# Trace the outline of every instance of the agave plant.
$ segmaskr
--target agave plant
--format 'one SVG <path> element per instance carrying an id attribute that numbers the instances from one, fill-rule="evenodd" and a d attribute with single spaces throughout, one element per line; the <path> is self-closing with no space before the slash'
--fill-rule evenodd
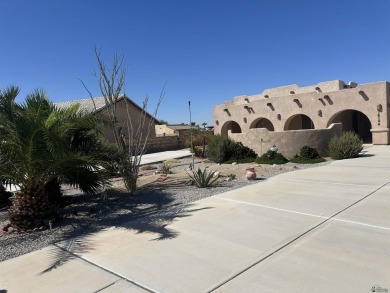
<path id="1" fill-rule="evenodd" d="M 109 181 L 105 171 L 112 161 L 111 156 L 116 153 L 111 146 L 106 145 L 99 139 L 98 120 L 88 113 L 83 112 L 76 106 L 61 110 L 56 108 L 49 100 L 44 91 L 38 90 L 27 96 L 24 103 L 18 104 L 15 100 L 19 92 L 18 87 L 11 87 L 4 91 L 0 92 L 0 181 L 12 182 L 20 187 L 20 191 L 16 193 L 9 211 L 10 222 L 13 227 L 24 230 L 41 224 L 43 219 L 52 217 L 55 202 L 61 194 L 60 184 L 68 184 L 78 188 L 87 193 L 94 193 Z"/>
<path id="2" fill-rule="evenodd" d="M 192 170 L 192 176 L 189 172 L 188 174 L 189 176 L 197 187 L 202 188 L 211 187 L 215 183 L 219 176 L 215 176 L 215 172 L 213 171 L 208 172 L 206 167 L 202 171 L 199 167 L 196 171 Z"/>

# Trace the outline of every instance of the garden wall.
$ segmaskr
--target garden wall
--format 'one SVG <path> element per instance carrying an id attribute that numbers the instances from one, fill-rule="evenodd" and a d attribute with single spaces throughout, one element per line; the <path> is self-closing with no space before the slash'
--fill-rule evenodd
<path id="1" fill-rule="evenodd" d="M 327 146 L 330 140 L 334 135 L 341 135 L 342 131 L 342 123 L 335 123 L 324 129 L 294 130 L 275 132 L 269 131 L 265 128 L 255 128 L 251 129 L 246 133 L 229 133 L 230 138 L 254 150 L 259 156 L 269 150 L 275 144 L 279 150 L 279 152 L 289 159 L 293 157 L 294 155 L 299 153 L 301 146 L 308 145 L 311 147 L 316 148 L 320 156 L 328 156 Z"/>
<path id="2" fill-rule="evenodd" d="M 174 136 L 165 136 L 150 138 L 147 143 L 147 149 L 146 153 L 151 153 L 181 149 L 189 147 L 189 143 L 191 138 L 191 134 L 190 130 L 179 130 L 174 132 L 177 134 Z M 207 145 L 209 139 L 213 136 L 213 131 L 193 131 L 193 137 L 194 145 L 201 145 L 204 140 Z"/>

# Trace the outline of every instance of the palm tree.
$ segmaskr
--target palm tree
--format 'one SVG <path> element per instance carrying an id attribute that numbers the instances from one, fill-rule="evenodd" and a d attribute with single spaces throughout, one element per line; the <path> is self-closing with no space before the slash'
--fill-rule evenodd
<path id="1" fill-rule="evenodd" d="M 20 191 L 16 193 L 9 211 L 11 226 L 22 230 L 34 227 L 42 224 L 42 220 L 53 217 L 56 201 L 61 195 L 60 184 L 68 184 L 78 188 L 87 193 L 94 193 L 108 182 L 107 170 L 116 152 L 112 147 L 104 144 L 99 138 L 98 120 L 88 113 L 81 111 L 77 105 L 64 110 L 58 109 L 49 100 L 44 91 L 38 90 L 27 96 L 24 103 L 18 104 L 15 100 L 19 92 L 18 87 L 11 87 L 0 93 L 0 181 L 10 182 L 20 186 Z"/>

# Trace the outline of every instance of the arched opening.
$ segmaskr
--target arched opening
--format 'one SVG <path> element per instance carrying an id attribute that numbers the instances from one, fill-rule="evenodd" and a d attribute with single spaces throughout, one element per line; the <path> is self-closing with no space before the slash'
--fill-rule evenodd
<path id="1" fill-rule="evenodd" d="M 345 110 L 338 113 L 333 116 L 329 121 L 327 126 L 333 123 L 342 123 L 343 131 L 353 131 L 360 136 L 365 143 L 372 143 L 372 136 L 371 129 L 372 125 L 370 121 L 367 116 L 363 113 L 359 111 L 355 110 Z"/>
<path id="2" fill-rule="evenodd" d="M 313 121 L 307 116 L 302 114 L 298 114 L 291 117 L 287 120 L 285 125 L 284 130 L 296 130 L 311 129 L 315 129 L 315 127 Z"/>
<path id="3" fill-rule="evenodd" d="M 270 131 L 274 131 L 274 127 L 271 121 L 265 118 L 258 118 L 251 123 L 250 128 L 265 128 Z"/>
<path id="4" fill-rule="evenodd" d="M 232 133 L 242 133 L 240 125 L 237 122 L 233 121 L 228 121 L 222 126 L 221 131 L 221 135 L 223 135 L 228 136 L 229 132 Z"/>

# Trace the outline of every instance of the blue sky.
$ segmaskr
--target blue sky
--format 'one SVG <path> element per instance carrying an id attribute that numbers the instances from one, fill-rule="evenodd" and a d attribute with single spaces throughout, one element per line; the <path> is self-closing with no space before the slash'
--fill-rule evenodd
<path id="1" fill-rule="evenodd" d="M 94 47 L 101 49 L 103 59 L 110 64 L 115 53 L 124 53 L 128 71 L 126 81 L 126 94 L 140 104 L 148 93 L 150 97 L 149 111 L 152 112 L 164 83 L 167 82 L 165 98 L 156 117 L 172 123 L 189 122 L 188 101 L 191 100 L 193 122 L 213 124 L 212 107 L 239 95 L 251 95 L 261 93 L 264 89 L 291 84 L 305 86 L 336 79 L 361 83 L 390 80 L 390 0 L 355 1 L 331 0 L 281 0 L 277 1 L 247 0 L 236 1 L 224 0 L 129 0 L 125 1 L 79 0 L 0 0 L 0 88 L 16 85 L 22 89 L 20 99 L 36 88 L 44 88 L 53 101 L 64 101 L 89 97 L 77 78 L 81 78 L 95 96 L 101 95 L 93 73 L 96 66 Z"/>

